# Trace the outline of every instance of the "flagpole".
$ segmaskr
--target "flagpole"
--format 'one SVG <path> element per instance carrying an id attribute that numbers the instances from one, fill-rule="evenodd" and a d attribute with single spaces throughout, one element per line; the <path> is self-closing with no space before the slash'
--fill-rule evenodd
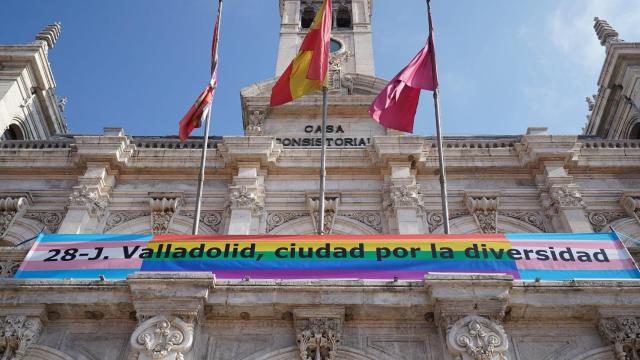
<path id="1" fill-rule="evenodd" d="M 320 182 L 319 195 L 319 210 L 317 229 L 318 235 L 324 235 L 325 200 L 325 189 L 326 167 L 326 125 L 327 121 L 328 99 L 328 90 L 327 86 L 323 86 L 322 91 L 323 102 L 322 107 L 322 119 L 321 158 Z"/>
<path id="2" fill-rule="evenodd" d="M 438 155 L 440 176 L 439 176 L 441 191 L 441 195 L 443 218 L 444 233 L 449 234 L 450 230 L 447 188 L 447 183 L 445 169 L 445 163 L 443 149 L 443 143 L 440 116 L 439 83 L 438 85 L 436 81 L 436 87 L 433 92 L 434 106 L 435 112 L 436 132 Z M 431 9 L 430 0 L 427 1 L 430 37 L 433 30 L 431 15 Z M 435 80 L 437 75 L 436 72 L 435 52 L 431 50 L 432 61 L 433 67 L 432 65 L 433 79 Z"/>
<path id="3" fill-rule="evenodd" d="M 200 168 L 196 200 L 196 206 L 192 232 L 193 235 L 197 235 L 199 226 L 201 210 L 203 191 L 205 176 L 205 171 L 209 137 L 209 133 L 211 114 L 211 104 L 207 110 L 206 118 L 204 128 L 203 146 L 200 164 Z M 219 32 L 221 20 L 222 8 L 222 0 L 218 0 L 218 21 L 217 28 L 219 39 Z M 216 66 L 217 64 L 217 57 L 218 47 L 216 44 L 215 54 Z"/>

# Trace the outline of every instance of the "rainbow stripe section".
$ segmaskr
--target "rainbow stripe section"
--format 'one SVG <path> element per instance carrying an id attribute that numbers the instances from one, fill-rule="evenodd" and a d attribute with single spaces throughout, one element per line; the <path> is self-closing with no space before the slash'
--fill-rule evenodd
<path id="1" fill-rule="evenodd" d="M 201 271 L 214 273 L 218 279 L 240 279 L 246 277 L 253 279 L 324 280 L 353 279 L 376 280 L 389 280 L 397 277 L 402 280 L 422 280 L 427 273 L 464 273 L 507 274 L 523 280 L 622 279 L 639 279 L 640 274 L 628 252 L 614 234 L 473 234 L 469 235 L 387 235 L 365 236 L 230 236 L 136 235 L 47 235 L 39 237 L 15 277 L 20 278 L 60 278 L 97 279 L 101 274 L 110 280 L 125 279 L 128 274 L 139 271 Z M 72 253 L 63 259 L 65 253 Z"/>

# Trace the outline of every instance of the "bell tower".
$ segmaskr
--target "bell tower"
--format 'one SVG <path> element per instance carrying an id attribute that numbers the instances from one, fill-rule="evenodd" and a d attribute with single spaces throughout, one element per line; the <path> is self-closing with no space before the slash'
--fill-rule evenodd
<path id="1" fill-rule="evenodd" d="M 339 62 L 343 73 L 354 73 L 373 76 L 375 72 L 373 56 L 371 24 L 372 8 L 372 0 L 333 0 L 333 7 L 332 11 L 333 21 L 331 48 L 333 62 Z M 276 75 L 279 76 L 284 71 L 296 54 L 317 12 L 322 4 L 322 0 L 280 0 L 280 15 L 281 19 L 280 36 L 276 69 Z"/>

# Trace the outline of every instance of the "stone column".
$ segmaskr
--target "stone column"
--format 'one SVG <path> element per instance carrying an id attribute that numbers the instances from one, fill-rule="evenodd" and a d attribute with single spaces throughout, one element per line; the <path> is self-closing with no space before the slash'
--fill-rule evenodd
<path id="1" fill-rule="evenodd" d="M 543 201 L 556 231 L 560 231 L 577 233 L 584 232 L 593 232 L 592 228 L 585 212 L 585 205 L 578 187 L 573 181 L 573 177 L 568 175 L 563 162 L 557 161 L 544 162 L 544 172 L 545 184 L 547 192 L 543 196 Z"/>
<path id="2" fill-rule="evenodd" d="M 389 162 L 389 166 L 391 173 L 389 180 L 389 189 L 386 196 L 385 206 L 393 219 L 397 228 L 398 233 L 403 234 L 420 234 L 425 233 L 425 226 L 422 196 L 419 185 L 416 182 L 415 176 L 411 172 L 411 162 Z"/>
<path id="3" fill-rule="evenodd" d="M 207 273 L 137 273 L 130 276 L 127 281 L 131 290 L 132 300 L 139 323 L 130 338 L 131 355 L 128 359 L 135 360 L 195 360 L 194 355 L 191 351 L 199 328 L 199 324 L 203 316 L 206 300 L 215 282 L 214 275 Z"/>
<path id="4" fill-rule="evenodd" d="M 230 218 L 228 228 L 228 234 L 240 234 L 245 235 L 258 233 L 264 212 L 264 178 L 260 173 L 260 163 L 238 163 L 238 175 L 234 177 L 233 183 L 229 188 L 229 194 L 228 209 L 230 212 Z"/>
<path id="5" fill-rule="evenodd" d="M 0 309 L 0 353 L 3 359 L 19 360 L 26 359 L 26 353 L 31 345 L 36 344 L 43 329 L 43 320 L 45 316 L 44 306 L 27 306 L 14 308 L 8 307 Z"/>

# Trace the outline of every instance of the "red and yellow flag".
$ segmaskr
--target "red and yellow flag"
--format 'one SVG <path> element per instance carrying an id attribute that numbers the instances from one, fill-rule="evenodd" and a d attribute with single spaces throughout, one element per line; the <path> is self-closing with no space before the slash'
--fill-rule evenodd
<path id="1" fill-rule="evenodd" d="M 332 24 L 332 0 L 324 0 L 320 10 L 317 14 L 308 33 L 305 37 L 297 55 L 275 84 L 272 90 L 270 105 L 275 106 L 285 104 L 309 93 L 321 90 L 325 82 L 327 74 L 328 68 L 330 48 L 330 40 Z"/>
<path id="2" fill-rule="evenodd" d="M 218 36 L 221 17 L 221 2 L 219 2 L 218 13 L 214 27 L 214 31 L 212 40 L 211 55 L 211 75 L 209 83 L 199 96 L 196 101 L 191 107 L 187 113 L 181 120 L 179 124 L 179 136 L 182 141 L 186 140 L 195 128 L 201 127 L 203 120 L 208 116 L 211 109 L 213 98 L 217 84 L 218 47 Z"/>

